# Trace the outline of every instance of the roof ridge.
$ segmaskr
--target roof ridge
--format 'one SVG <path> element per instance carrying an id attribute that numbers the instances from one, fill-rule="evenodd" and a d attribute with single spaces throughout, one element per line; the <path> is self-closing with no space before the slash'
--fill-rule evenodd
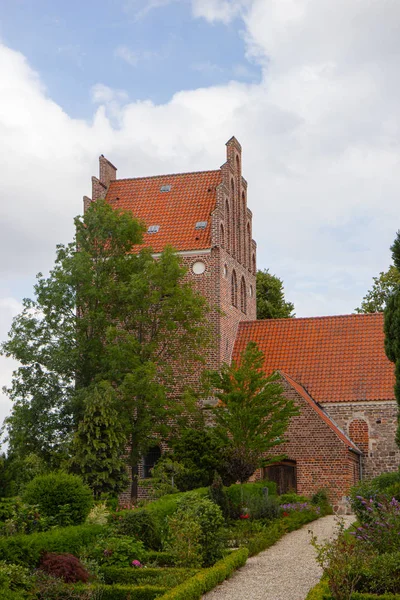
<path id="1" fill-rule="evenodd" d="M 311 320 L 317 320 L 346 318 L 357 317 L 355 318 L 366 317 L 375 317 L 378 315 L 380 316 L 384 314 L 383 312 L 377 312 L 373 313 L 357 313 L 334 315 L 328 315 L 308 317 L 277 318 L 257 319 L 246 321 L 240 321 L 239 326 L 252 325 L 255 323 L 260 324 L 266 323 L 283 322 L 293 322 Z"/>
<path id="2" fill-rule="evenodd" d="M 216 169 L 212 170 L 196 171 L 187 172 L 183 172 L 164 174 L 147 176 L 128 178 L 120 178 L 111 182 L 111 185 L 118 182 L 127 181 L 135 181 L 148 179 L 152 179 L 170 177 L 186 175 L 190 175 L 210 173 L 215 173 L 220 172 L 220 169 Z"/>

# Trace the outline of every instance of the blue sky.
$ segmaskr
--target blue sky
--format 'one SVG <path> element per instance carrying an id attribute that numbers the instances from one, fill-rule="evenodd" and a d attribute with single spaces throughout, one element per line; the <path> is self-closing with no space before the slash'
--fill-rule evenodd
<path id="1" fill-rule="evenodd" d="M 23 297 L 31 295 L 36 273 L 51 268 L 56 244 L 73 238 L 73 217 L 82 212 L 82 195 L 91 195 L 91 176 L 97 174 L 99 154 L 104 154 L 117 166 L 119 178 L 218 168 L 225 160 L 225 142 L 234 134 L 243 147 L 243 173 L 248 182 L 248 203 L 253 213 L 253 237 L 256 241 L 258 268 L 268 268 L 284 280 L 287 299 L 294 303 L 297 317 L 351 313 L 371 286 L 372 278 L 390 266 L 390 246 L 400 225 L 400 80 L 397 73 L 400 60 L 400 2 L 396 0 L 257 0 L 75 0 L 0 0 L 0 169 L 2 186 L 0 252 L 0 340 L 5 338 Z M 0 356 L 0 386 L 8 384 L 14 364 Z M 9 411 L 9 401 L 0 395 L 0 418 Z"/>
<path id="2" fill-rule="evenodd" d="M 39 72 L 49 94 L 71 117 L 90 118 L 92 113 L 91 88 L 98 83 L 125 91 L 130 100 L 150 100 L 156 103 L 167 102 L 176 91 L 226 83 L 230 80 L 260 81 L 260 67 L 246 59 L 242 23 L 238 17 L 228 24 L 217 22 L 211 24 L 204 19 L 194 19 L 190 3 L 183 0 L 154 6 L 143 0 L 137 2 L 104 0 L 100 1 L 89 0 L 64 2 L 46 0 L 16 0 L 12 2 L 2 0 L 1 5 L 0 36 L 6 44 L 21 51 L 28 59 L 33 68 Z"/>

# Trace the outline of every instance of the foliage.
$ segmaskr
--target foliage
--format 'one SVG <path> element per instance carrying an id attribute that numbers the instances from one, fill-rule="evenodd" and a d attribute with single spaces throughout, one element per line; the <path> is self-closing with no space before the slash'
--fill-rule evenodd
<path id="1" fill-rule="evenodd" d="M 229 511 L 230 517 L 234 519 L 239 517 L 242 512 L 242 507 L 247 507 L 252 504 L 255 506 L 258 500 L 254 500 L 254 504 L 252 498 L 263 499 L 266 495 L 265 489 L 268 493 L 268 496 L 273 496 L 276 492 L 276 486 L 275 482 L 263 481 L 262 482 L 252 483 L 247 483 L 239 485 L 235 484 L 227 488 L 226 491 L 229 503 Z"/>
<path id="2" fill-rule="evenodd" d="M 399 535 L 400 517 L 400 504 L 394 497 L 390 502 L 386 497 L 381 497 L 374 500 L 372 498 L 368 500 L 360 497 L 360 502 L 365 508 L 365 512 L 361 513 L 362 521 L 353 534 L 359 542 L 360 541 L 371 550 L 377 551 L 378 553 L 395 552 L 400 552 L 400 539 Z"/>
<path id="3" fill-rule="evenodd" d="M 106 583 L 111 584 L 118 583 L 142 585 L 161 585 L 167 587 L 174 587 L 196 574 L 199 571 L 195 569 L 177 568 L 154 568 L 138 569 L 110 567 L 103 567 L 102 571 Z"/>
<path id="4" fill-rule="evenodd" d="M 368 555 L 365 546 L 356 543 L 344 535 L 344 525 L 342 520 L 338 524 L 337 536 L 332 540 L 319 544 L 316 537 L 313 534 L 311 542 L 316 551 L 316 560 L 322 568 L 327 579 L 330 591 L 334 600 L 350 600 L 361 577 L 360 571 Z"/>
<path id="5" fill-rule="evenodd" d="M 207 488 L 200 488 L 190 492 L 180 493 L 164 496 L 146 505 L 145 508 L 150 513 L 157 523 L 161 531 L 165 526 L 167 517 L 173 514 L 177 509 L 181 500 L 189 494 L 201 498 L 207 496 Z"/>
<path id="6" fill-rule="evenodd" d="M 177 481 L 178 478 L 186 473 L 185 467 L 168 454 L 166 454 L 159 459 L 151 471 L 151 478 L 141 480 L 140 484 L 144 487 L 148 488 L 149 495 L 153 498 L 159 498 L 165 495 L 173 494 L 179 492 Z"/>
<path id="7" fill-rule="evenodd" d="M 207 498 L 200 498 L 194 494 L 188 492 L 180 502 L 176 513 L 168 519 L 169 531 L 172 538 L 176 542 L 170 542 L 169 547 L 177 548 L 179 532 L 179 521 L 185 527 L 187 534 L 188 544 L 193 543 L 194 546 L 200 545 L 201 557 L 201 565 L 208 566 L 213 563 L 222 556 L 222 528 L 224 521 L 222 513 L 219 507 Z M 181 566 L 196 566 L 195 561 L 194 563 Z M 190 539 L 191 531 L 192 527 L 192 538 Z"/>
<path id="8" fill-rule="evenodd" d="M 87 517 L 93 504 L 92 492 L 88 486 L 84 484 L 79 476 L 60 472 L 55 472 L 35 477 L 26 487 L 23 498 L 27 503 L 38 505 L 39 509 L 43 515 L 50 517 L 54 517 L 58 525 L 65 526 L 74 524 L 75 525 L 83 523 Z"/>
<path id="9" fill-rule="evenodd" d="M 362 566 L 360 572 L 360 579 L 357 585 L 357 592 L 366 592 L 378 594 L 400 592 L 400 552 L 392 552 L 370 557 Z"/>
<path id="10" fill-rule="evenodd" d="M 210 383 L 216 390 L 215 395 L 219 400 L 218 404 L 213 410 L 216 425 L 215 432 L 223 444 L 228 449 L 226 458 L 233 481 L 245 481 L 264 461 L 268 451 L 285 441 L 284 435 L 292 416 L 298 414 L 298 410 L 292 401 L 285 398 L 278 374 L 266 376 L 263 370 L 263 353 L 259 351 L 256 344 L 251 341 L 242 354 L 239 363 L 225 364 L 219 372 L 210 373 Z"/>
<path id="11" fill-rule="evenodd" d="M 190 512 L 178 511 L 168 518 L 168 542 L 164 545 L 174 558 L 174 563 L 180 567 L 202 567 L 202 548 L 200 542 L 202 532 L 200 524 L 193 516 Z"/>
<path id="12" fill-rule="evenodd" d="M 0 489 L 3 487 L 4 491 L 4 495 L 21 495 L 25 487 L 34 477 L 48 472 L 49 468 L 43 458 L 32 452 L 23 456 L 10 454 L 0 462 Z M 1 469 L 1 464 L 3 464 L 3 469 Z"/>
<path id="13" fill-rule="evenodd" d="M 104 532 L 104 527 L 97 525 L 83 525 L 63 528 L 58 528 L 50 531 L 26 535 L 20 534 L 8 537 L 0 537 L 0 560 L 29 567 L 35 567 L 39 563 L 40 557 L 43 552 L 65 552 L 77 555 L 79 554 L 81 547 L 91 544 Z"/>
<path id="14" fill-rule="evenodd" d="M 11 416 L 6 421 L 11 451 L 23 456 L 34 451 L 48 462 L 59 463 L 65 456 L 69 442 L 82 416 L 87 388 L 107 380 L 113 387 L 117 396 L 121 422 L 131 442 L 128 460 L 136 475 L 139 458 L 145 454 L 155 434 L 167 439 L 174 427 L 180 427 L 195 405 L 193 396 L 182 394 L 179 403 L 167 393 L 174 383 L 173 365 L 186 372 L 196 369 L 208 341 L 205 300 L 185 278 L 186 270 L 181 264 L 179 256 L 167 247 L 155 261 L 150 248 L 133 255 L 131 248 L 140 242 L 143 228 L 129 212 L 116 210 L 103 200 L 92 203 L 84 216 L 75 218 L 76 235 L 73 242 L 67 246 L 58 245 L 55 265 L 47 278 L 39 274 L 35 289 L 36 300 L 25 299 L 23 312 L 14 319 L 8 341 L 2 345 L 2 352 L 21 362 L 21 367 L 16 370 L 8 393 L 14 404 Z"/>
<path id="15" fill-rule="evenodd" d="M 36 579 L 35 600 L 101 600 L 102 596 L 100 587 L 89 584 L 78 583 L 74 584 L 67 584 L 61 579 L 51 576 L 38 569 Z"/>
<path id="16" fill-rule="evenodd" d="M 95 505 L 91 510 L 86 520 L 86 523 L 91 524 L 95 524 L 106 525 L 108 521 L 109 511 L 106 505 L 106 502 L 102 502 Z"/>
<path id="17" fill-rule="evenodd" d="M 20 565 L 9 564 L 4 561 L 0 561 L 0 586 L 1 592 L 3 587 L 7 587 L 12 590 L 30 590 L 34 584 L 34 578 L 31 573 L 30 570 Z"/>
<path id="18" fill-rule="evenodd" d="M 95 559 L 101 565 L 121 567 L 125 567 L 130 566 L 133 560 L 138 560 L 142 563 L 147 557 L 143 542 L 139 540 L 135 540 L 127 536 L 122 537 L 108 537 L 98 539 L 95 544 L 86 548 L 81 557 Z"/>
<path id="19" fill-rule="evenodd" d="M 247 508 L 248 513 L 251 519 L 271 521 L 279 517 L 279 506 L 277 498 L 272 496 L 273 497 L 265 496 L 266 495 L 258 496 L 255 495 L 248 498 L 245 505 Z"/>
<path id="20" fill-rule="evenodd" d="M 183 465 L 185 471 L 176 477 L 176 482 L 180 491 L 185 491 L 211 485 L 216 471 L 218 471 L 221 465 L 221 441 L 215 436 L 213 428 L 194 429 L 190 428 L 182 431 L 179 435 L 172 443 L 173 455 L 173 459 Z"/>
<path id="21" fill-rule="evenodd" d="M 27 534 L 35 532 L 44 531 L 54 525 L 54 520 L 51 518 L 43 516 L 39 511 L 39 507 L 23 503 L 20 499 L 18 499 L 12 503 L 12 511 L 10 515 L 4 523 L 0 523 L 0 534 L 7 535 L 14 535 L 17 533 L 25 533 Z"/>
<path id="22" fill-rule="evenodd" d="M 102 493 L 110 493 L 117 494 L 126 489 L 129 481 L 125 462 L 122 456 L 127 442 L 127 438 L 123 430 L 117 407 L 116 391 L 108 382 L 102 382 L 92 388 L 87 388 L 84 400 L 84 411 L 83 418 L 80 422 L 72 444 L 72 457 L 70 465 L 71 470 L 80 475 L 93 491 L 95 498 L 99 498 Z"/>
<path id="23" fill-rule="evenodd" d="M 221 583 L 233 573 L 237 569 L 245 564 L 248 556 L 247 549 L 242 548 L 236 551 L 219 561 L 215 565 L 210 568 L 203 570 L 182 584 L 168 591 L 157 600 L 200 600 L 201 596 L 212 589 L 217 585 Z"/>
<path id="24" fill-rule="evenodd" d="M 291 503 L 298 503 L 307 502 L 307 497 L 300 495 L 297 494 L 293 492 L 288 492 L 290 493 L 283 494 L 279 496 L 279 498 L 280 504 Z"/>
<path id="25" fill-rule="evenodd" d="M 351 506 L 359 521 L 363 522 L 367 520 L 371 511 L 367 510 L 367 505 L 363 500 L 371 500 L 378 501 L 378 498 L 384 497 L 390 501 L 393 497 L 400 501 L 400 471 L 394 471 L 396 472 L 384 473 L 371 480 L 363 480 L 351 488 L 350 495 L 350 500 Z"/>
<path id="26" fill-rule="evenodd" d="M 215 472 L 213 481 L 208 491 L 209 498 L 217 505 L 218 505 L 225 519 L 227 519 L 230 515 L 230 509 L 228 496 L 224 488 L 221 476 L 216 472 Z"/>
<path id="27" fill-rule="evenodd" d="M 39 569 L 54 577 L 61 579 L 66 583 L 87 582 L 89 578 L 89 575 L 79 560 L 74 555 L 67 553 L 58 554 L 46 552 L 42 556 L 39 565 Z"/>
<path id="28" fill-rule="evenodd" d="M 161 529 L 154 513 L 147 510 L 138 508 L 131 511 L 125 511 L 119 514 L 113 522 L 113 527 L 116 534 L 133 537 L 143 541 L 146 547 L 158 551 L 161 547 Z"/>
<path id="29" fill-rule="evenodd" d="M 149 585 L 139 586 L 117 585 L 108 586 L 102 585 L 98 587 L 101 596 L 101 600 L 153 600 L 162 596 L 166 589 L 165 587 Z"/>
<path id="30" fill-rule="evenodd" d="M 257 319 L 284 318 L 290 318 L 295 316 L 294 312 L 294 304 L 290 302 L 285 301 L 283 286 L 283 281 L 276 276 L 271 274 L 268 269 L 263 271 L 257 270 L 256 281 Z"/>
<path id="31" fill-rule="evenodd" d="M 400 285 L 400 272 L 396 266 L 390 265 L 386 272 L 380 272 L 378 277 L 373 277 L 373 284 L 371 288 L 364 297 L 359 308 L 354 309 L 356 313 L 368 313 L 383 312 L 387 305 L 389 298 L 396 292 Z"/>

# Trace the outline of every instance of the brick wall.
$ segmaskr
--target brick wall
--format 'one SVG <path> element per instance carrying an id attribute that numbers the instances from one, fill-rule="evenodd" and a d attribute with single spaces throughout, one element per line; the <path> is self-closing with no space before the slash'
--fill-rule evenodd
<path id="1" fill-rule="evenodd" d="M 380 402 L 333 404 L 327 402 L 324 406 L 325 410 L 339 426 L 353 439 L 356 444 L 361 444 L 364 454 L 362 464 L 363 478 L 370 479 L 384 472 L 396 471 L 400 465 L 400 451 L 396 444 L 395 439 L 397 424 L 397 405 L 395 401 Z"/>
<path id="2" fill-rule="evenodd" d="M 345 443 L 341 441 L 332 429 L 326 424 L 306 401 L 284 379 L 282 382 L 286 397 L 293 400 L 300 409 L 300 414 L 292 418 L 291 422 L 285 436 L 287 440 L 284 444 L 277 446 L 271 453 L 276 456 L 285 454 L 287 459 L 296 461 L 297 473 L 297 493 L 310 496 L 320 489 L 326 489 L 334 509 L 342 512 L 346 510 L 346 498 L 349 488 L 359 480 L 359 455 L 349 450 Z M 258 477 L 263 476 L 260 470 Z"/>

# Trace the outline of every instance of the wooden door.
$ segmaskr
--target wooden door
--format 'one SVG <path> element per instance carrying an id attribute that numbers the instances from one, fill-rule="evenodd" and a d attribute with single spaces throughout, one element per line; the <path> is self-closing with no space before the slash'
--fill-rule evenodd
<path id="1" fill-rule="evenodd" d="M 284 461 L 264 468 L 264 477 L 269 480 L 275 482 L 277 486 L 277 490 L 279 495 L 290 492 L 297 492 L 296 461 Z"/>

